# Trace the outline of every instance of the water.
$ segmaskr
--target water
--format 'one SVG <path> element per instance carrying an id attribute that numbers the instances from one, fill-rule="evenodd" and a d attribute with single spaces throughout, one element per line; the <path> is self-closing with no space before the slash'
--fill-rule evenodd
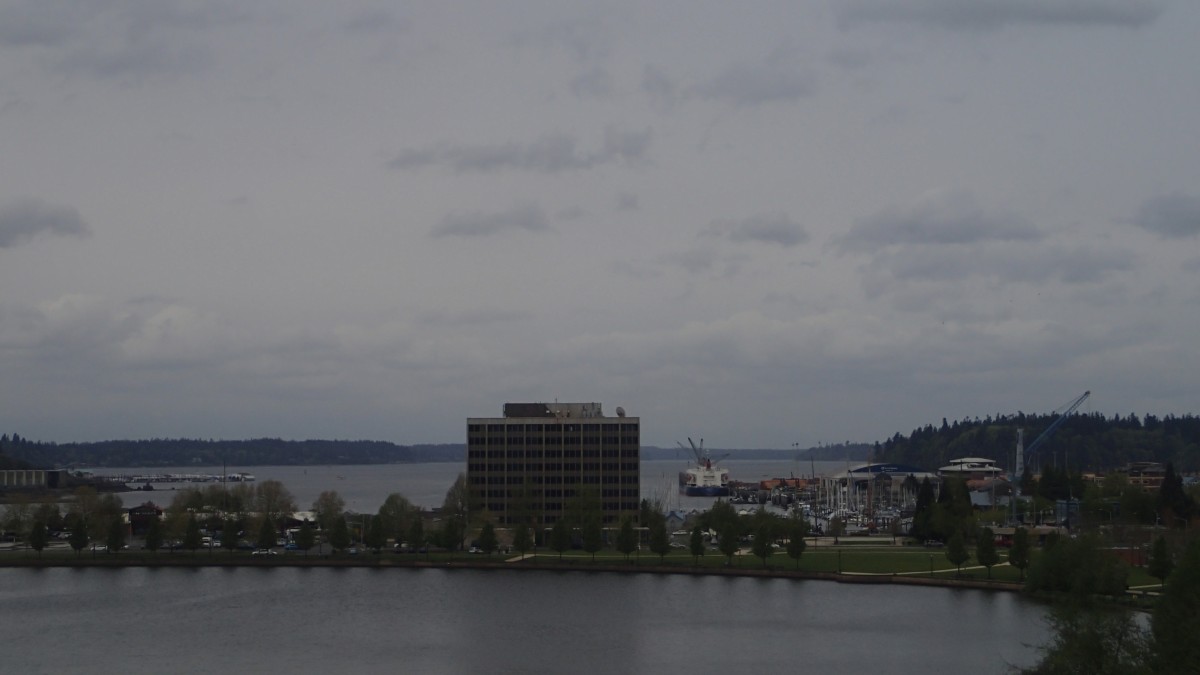
<path id="1" fill-rule="evenodd" d="M 1042 643 L 1044 609 L 1014 594 L 934 588 L 846 585 L 820 581 L 612 574 L 418 569 L 240 568 L 0 569 L 0 634 L 5 646 L 0 670 L 15 673 L 142 673 L 331 672 L 392 673 L 705 673 L 709 672 L 922 673 L 939 672 L 1006 673 L 1011 665 L 1030 665 L 1037 657 L 1032 644 Z"/>
<path id="2" fill-rule="evenodd" d="M 346 502 L 346 508 L 359 513 L 376 512 L 389 493 L 400 492 L 414 504 L 428 508 L 440 506 L 459 472 L 465 472 L 465 464 L 454 462 L 377 465 L 297 466 L 227 466 L 227 473 L 244 472 L 254 474 L 257 481 L 279 480 L 292 492 L 301 510 L 309 508 L 321 491 L 335 489 Z M 641 493 L 643 498 L 658 499 L 671 509 L 707 509 L 714 500 L 710 497 L 686 497 L 678 494 L 678 472 L 688 465 L 682 457 L 678 460 L 655 460 L 641 462 Z M 814 465 L 818 475 L 845 469 L 845 462 L 797 462 L 776 460 L 748 460 L 729 464 L 733 479 L 743 481 L 757 481 L 767 478 L 809 475 Z M 193 473 L 221 475 L 222 466 L 188 466 L 155 468 L 95 468 L 97 475 L 145 473 Z M 135 492 L 121 493 L 124 505 L 131 506 L 150 500 L 163 507 L 170 503 L 172 486 L 178 489 L 202 484 L 177 483 L 173 484 L 157 484 L 154 492 Z"/>

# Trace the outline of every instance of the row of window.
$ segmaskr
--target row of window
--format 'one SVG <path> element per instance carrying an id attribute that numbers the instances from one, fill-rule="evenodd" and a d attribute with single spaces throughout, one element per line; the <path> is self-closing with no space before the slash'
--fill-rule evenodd
<path id="1" fill-rule="evenodd" d="M 526 459 L 595 458 L 623 458 L 634 459 L 640 456 L 639 448 L 635 446 L 628 446 L 621 448 L 607 447 L 602 450 L 597 448 L 570 449 L 558 448 L 550 448 L 545 450 L 522 447 L 494 448 L 485 449 L 481 446 L 468 446 L 468 459 L 491 459 L 522 458 Z"/>
<path id="2" fill-rule="evenodd" d="M 582 431 L 588 433 L 613 432 L 637 432 L 639 424 L 630 422 L 623 423 L 574 423 L 564 424 L 556 423 L 548 424 L 544 423 L 522 424 L 468 424 L 468 432 L 503 432 L 507 430 L 513 430 L 522 431 L 527 433 L 562 432 L 578 433 Z"/>
<path id="3" fill-rule="evenodd" d="M 518 447 L 527 446 L 531 447 L 546 446 L 572 448 L 580 446 L 590 447 L 639 446 L 639 440 L 637 436 L 593 436 L 575 437 L 551 436 L 541 437 L 517 435 L 496 435 L 468 434 L 468 446 L 490 446 L 497 447 L 513 446 Z"/>

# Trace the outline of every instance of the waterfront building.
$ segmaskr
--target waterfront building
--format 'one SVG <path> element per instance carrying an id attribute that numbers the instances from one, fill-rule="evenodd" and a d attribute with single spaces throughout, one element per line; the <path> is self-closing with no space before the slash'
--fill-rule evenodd
<path id="1" fill-rule="evenodd" d="M 505 403 L 502 418 L 467 418 L 468 483 L 472 507 L 486 509 L 496 524 L 507 526 L 523 521 L 535 528 L 551 526 L 574 509 L 599 507 L 604 526 L 614 526 L 623 516 L 638 517 L 640 490 L 640 419 L 629 416 L 618 406 L 615 417 L 605 417 L 599 403 Z"/>
<path id="2" fill-rule="evenodd" d="M 1004 470 L 997 466 L 995 460 L 986 458 L 966 457 L 967 458 L 952 459 L 949 464 L 938 469 L 938 474 L 943 477 L 954 476 L 969 480 L 974 479 L 995 478 L 1004 474 Z"/>

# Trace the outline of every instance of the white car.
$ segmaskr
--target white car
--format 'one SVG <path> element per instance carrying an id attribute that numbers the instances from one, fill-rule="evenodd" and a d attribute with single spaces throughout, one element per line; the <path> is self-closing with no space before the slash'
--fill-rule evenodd
<path id="1" fill-rule="evenodd" d="M 268 549 L 261 548 L 252 552 L 252 555 L 258 556 L 259 555 L 277 555 L 276 551 Z"/>

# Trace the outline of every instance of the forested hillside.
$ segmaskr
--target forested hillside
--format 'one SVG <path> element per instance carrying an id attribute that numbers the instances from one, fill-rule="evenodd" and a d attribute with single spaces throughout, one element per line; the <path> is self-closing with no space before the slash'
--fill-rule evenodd
<path id="1" fill-rule="evenodd" d="M 227 465 L 235 466 L 345 464 L 382 464 L 406 462 L 458 461 L 466 459 L 463 445 L 423 445 L 403 446 L 388 442 L 324 440 L 289 441 L 278 439 L 227 440 L 163 439 L 56 444 L 30 441 L 15 435 L 0 437 L 0 454 L 43 467 L 83 466 L 96 467 L 143 467 L 200 465 L 206 466 Z"/>
<path id="2" fill-rule="evenodd" d="M 1137 461 L 1171 462 L 1179 471 L 1190 472 L 1200 471 L 1200 418 L 1192 415 L 1159 417 L 1152 415 L 1107 418 L 1099 413 L 1072 415 L 1038 450 L 1042 464 L 1068 466 L 1071 471 L 1102 471 Z M 875 461 L 902 463 L 933 469 L 946 465 L 950 459 L 962 457 L 981 457 L 996 460 L 1004 469 L 1012 466 L 1018 428 L 1023 429 L 1026 448 L 1056 419 L 1057 415 L 1029 415 L 1019 413 L 1015 415 L 948 422 L 944 418 L 940 426 L 930 425 L 914 430 L 908 437 L 898 434 L 876 446 Z"/>

